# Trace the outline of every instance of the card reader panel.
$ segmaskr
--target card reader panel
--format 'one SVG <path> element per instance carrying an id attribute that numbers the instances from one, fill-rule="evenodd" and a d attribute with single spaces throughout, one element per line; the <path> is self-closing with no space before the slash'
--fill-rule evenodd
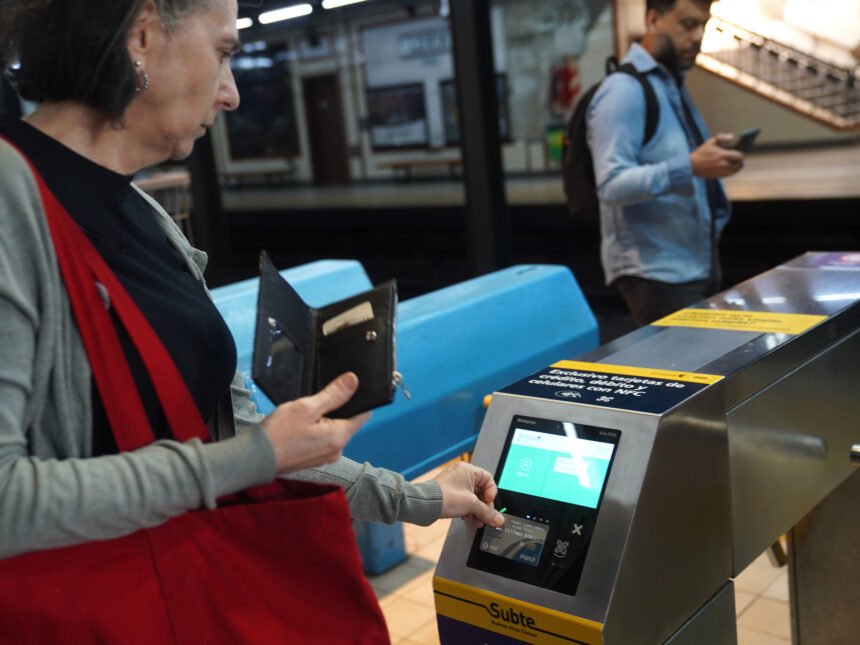
<path id="1" fill-rule="evenodd" d="M 514 414 L 495 476 L 500 488 L 495 505 L 505 516 L 505 525 L 498 529 L 487 527 L 477 531 L 467 562 L 467 566 L 568 595 L 575 595 L 596 522 L 602 497 L 621 434 L 619 430 Z"/>

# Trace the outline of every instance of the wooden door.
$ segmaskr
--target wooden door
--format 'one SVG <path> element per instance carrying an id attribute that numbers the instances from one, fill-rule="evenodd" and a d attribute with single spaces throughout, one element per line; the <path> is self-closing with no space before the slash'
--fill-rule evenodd
<path id="1" fill-rule="evenodd" d="M 314 184 L 324 185 L 347 184 L 350 179 L 348 154 L 343 117 L 342 104 L 337 74 L 303 78 L 303 92 Z"/>

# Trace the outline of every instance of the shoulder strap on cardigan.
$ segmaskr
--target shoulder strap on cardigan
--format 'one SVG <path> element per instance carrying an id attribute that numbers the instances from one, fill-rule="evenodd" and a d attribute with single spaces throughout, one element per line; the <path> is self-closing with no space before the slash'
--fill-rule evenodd
<path id="1" fill-rule="evenodd" d="M 112 431 L 121 451 L 132 450 L 151 443 L 154 437 L 108 308 L 112 308 L 134 344 L 148 373 L 174 437 L 181 441 L 197 438 L 208 441 L 209 432 L 181 374 L 155 331 L 98 252 L 50 190 L 30 160 L 18 149 L 28 164 L 37 184 L 63 279 L 71 302 L 71 306 Z M 108 306 L 99 290 L 99 284 L 107 293 Z"/>

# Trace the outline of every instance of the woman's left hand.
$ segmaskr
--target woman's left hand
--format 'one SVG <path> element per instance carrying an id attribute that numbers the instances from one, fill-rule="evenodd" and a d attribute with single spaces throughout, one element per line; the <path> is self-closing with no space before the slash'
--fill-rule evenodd
<path id="1" fill-rule="evenodd" d="M 485 524 L 498 528 L 504 524 L 504 517 L 493 508 L 492 504 L 498 491 L 497 485 L 488 471 L 465 462 L 458 462 L 448 467 L 433 479 L 442 488 L 442 518 L 462 517 L 464 519 L 473 518 L 479 528 Z"/>

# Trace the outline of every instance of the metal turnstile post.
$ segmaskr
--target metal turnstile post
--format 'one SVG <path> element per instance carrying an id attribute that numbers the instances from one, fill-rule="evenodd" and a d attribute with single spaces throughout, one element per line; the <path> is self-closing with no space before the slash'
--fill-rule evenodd
<path id="1" fill-rule="evenodd" d="M 789 579 L 792 619 L 792 641 L 794 645 L 852 645 L 860 641 L 860 512 L 860 471 L 854 473 L 798 523 L 790 533 L 789 560 Z"/>

